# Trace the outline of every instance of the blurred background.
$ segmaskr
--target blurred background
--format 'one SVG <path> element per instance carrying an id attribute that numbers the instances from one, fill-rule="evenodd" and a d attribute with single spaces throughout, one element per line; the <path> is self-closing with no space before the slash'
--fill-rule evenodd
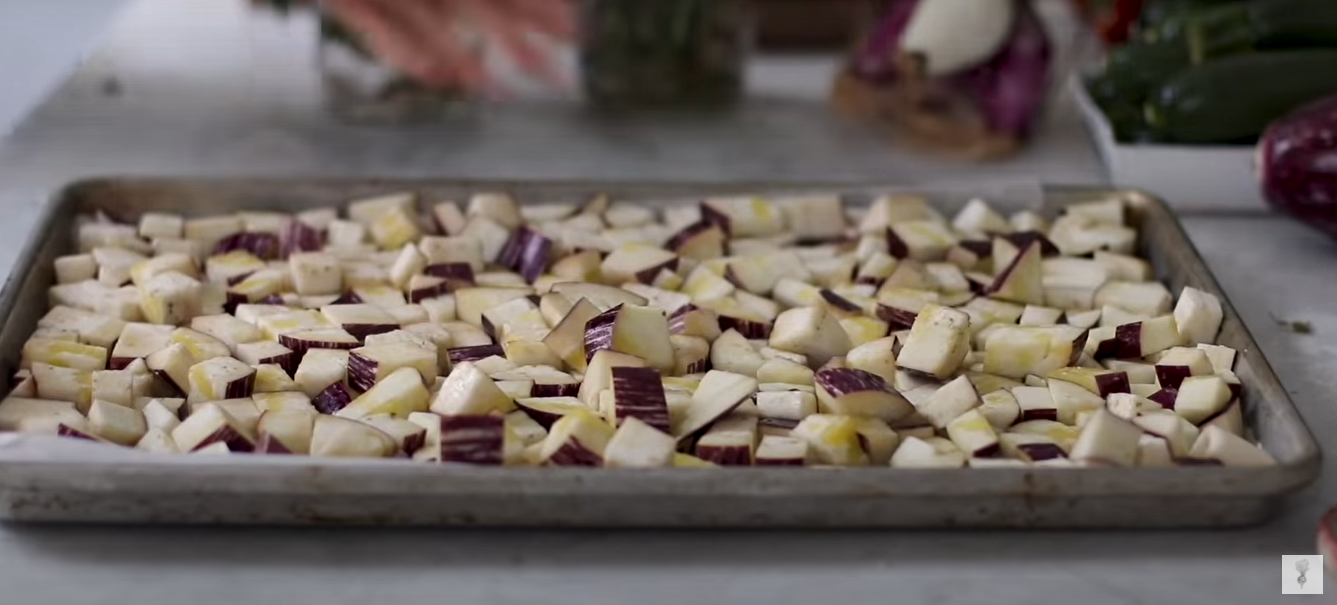
<path id="1" fill-rule="evenodd" d="M 1069 0 L 1043 0 L 1033 3 L 1051 34 L 1047 39 L 1057 60 L 1040 81 L 1027 81 L 1028 97 L 999 145 L 980 129 L 979 112 L 963 114 L 966 136 L 906 138 L 894 112 L 840 112 L 832 90 L 876 20 L 878 3 L 862 0 L 578 1 L 574 22 L 585 35 L 537 47 L 556 75 L 534 78 L 493 45 L 482 56 L 491 86 L 464 91 L 449 84 L 424 87 L 344 28 L 309 4 L 220 0 L 49 1 L 19 0 L 3 3 L 4 72 L 10 81 L 0 94 L 6 124 L 48 99 L 11 138 L 10 152 L 46 168 L 51 157 L 82 172 L 198 173 L 204 163 L 215 173 L 308 173 L 333 170 L 349 175 L 387 164 L 396 175 L 599 178 L 888 180 L 915 183 L 960 179 L 983 181 L 1032 179 L 1085 184 L 1100 179 L 1101 166 L 1074 103 L 1046 101 L 1067 96 L 1063 83 L 1073 42 L 1082 38 Z M 121 131 L 141 135 L 133 154 L 117 153 Z M 985 70 L 1006 39 L 1000 39 L 973 66 Z M 63 137 L 58 149 L 44 145 L 56 131 Z M 641 31 L 627 25 L 636 20 L 657 25 Z M 954 85 L 947 99 L 959 99 L 964 89 Z M 31 179 L 44 185 L 67 174 Z M 739 17 L 741 4 L 760 10 Z"/>
<path id="2" fill-rule="evenodd" d="M 127 2 L 123 0 L 8 0 L 0 4 L 0 73 L 6 76 L 6 84 L 0 91 L 0 135 L 7 133 L 26 112 L 30 110 L 64 78 L 93 47 L 98 36 L 113 20 Z"/>
<path id="3" fill-rule="evenodd" d="M 10 0 L 0 5 L 0 133 L 11 133 L 8 164 L 77 166 L 86 173 L 229 173 L 305 173 L 548 178 L 883 181 L 909 184 L 1024 180 L 1062 184 L 1104 182 L 1156 192 L 1179 210 L 1260 210 L 1266 207 L 1253 162 L 1264 128 L 1303 105 L 1337 90 L 1337 2 L 1319 0 L 497 0 Z M 31 178 L 45 186 L 77 175 L 68 169 Z M 144 137 L 129 154 L 120 143 L 131 133 Z M 1261 85 L 1243 88 L 1234 84 L 1258 77 Z"/>

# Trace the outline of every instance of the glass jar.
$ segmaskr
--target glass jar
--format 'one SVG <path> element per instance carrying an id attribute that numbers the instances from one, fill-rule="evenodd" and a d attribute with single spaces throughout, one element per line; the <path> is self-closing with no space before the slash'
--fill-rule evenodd
<path id="1" fill-rule="evenodd" d="M 331 17 L 322 14 L 320 18 L 318 58 L 325 103 L 328 110 L 337 117 L 354 122 L 390 123 L 433 119 L 466 113 L 472 104 L 471 99 L 464 91 L 452 88 L 431 87 L 415 80 L 376 59 L 364 46 L 357 36 Z"/>
<path id="2" fill-rule="evenodd" d="M 596 106 L 717 107 L 730 105 L 742 96 L 747 54 L 751 44 L 753 26 L 747 0 L 582 0 L 580 16 L 580 56 L 581 78 L 587 99 Z"/>

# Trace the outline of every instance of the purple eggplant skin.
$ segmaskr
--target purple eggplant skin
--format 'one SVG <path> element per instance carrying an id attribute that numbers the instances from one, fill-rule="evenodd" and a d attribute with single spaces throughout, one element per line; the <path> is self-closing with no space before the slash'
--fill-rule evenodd
<path id="1" fill-rule="evenodd" d="M 896 81 L 899 70 L 896 60 L 902 36 L 918 5 L 919 0 L 895 0 L 889 4 L 885 12 L 868 36 L 863 46 L 856 55 L 850 67 L 853 74 L 862 80 L 872 84 L 891 83 Z"/>
<path id="2" fill-rule="evenodd" d="M 955 77 L 959 86 L 971 94 L 991 131 L 1023 138 L 1029 135 L 1042 112 L 1049 89 L 1050 68 L 1053 51 L 1043 26 L 1028 2 L 1018 2 L 1018 13 L 1013 32 L 1006 45 L 991 61 Z"/>
<path id="3" fill-rule="evenodd" d="M 301 252 L 316 252 L 322 248 L 324 239 L 320 231 L 297 219 L 292 219 L 279 236 L 279 254 L 281 258 L 288 258 L 291 254 Z"/>
<path id="4" fill-rule="evenodd" d="M 218 242 L 212 253 L 216 255 L 244 249 L 262 260 L 273 260 L 279 257 L 281 245 L 279 236 L 271 233 L 259 232 L 239 232 L 228 236 Z"/>
<path id="5" fill-rule="evenodd" d="M 553 245 L 552 240 L 526 227 L 521 227 L 513 233 L 500 253 L 497 262 L 498 264 L 522 274 L 528 283 L 533 284 L 546 268 Z"/>
<path id="6" fill-rule="evenodd" d="M 333 414 L 347 406 L 355 398 L 344 382 L 340 381 L 331 384 L 314 398 L 311 402 L 318 412 L 326 414 Z"/>
<path id="7" fill-rule="evenodd" d="M 1260 139 L 1256 153 L 1256 163 L 1262 192 L 1269 205 L 1337 238 L 1337 95 L 1307 105 L 1272 123 Z"/>
<path id="8" fill-rule="evenodd" d="M 931 83 L 939 92 L 948 96 L 965 96 L 973 103 L 990 132 L 1023 139 L 1030 134 L 1041 115 L 1049 89 L 1053 48 L 1042 23 L 1027 1 L 1003 0 L 1016 2 L 1018 15 L 1009 40 L 990 61 L 961 73 L 941 78 Z M 901 70 L 905 64 L 899 52 L 901 38 L 921 0 L 893 0 L 849 66 L 850 72 L 860 80 L 873 85 L 892 85 L 906 76 Z"/>
<path id="9" fill-rule="evenodd" d="M 450 361 L 452 365 L 468 361 L 469 362 L 478 361 L 493 356 L 505 357 L 504 349 L 498 344 L 467 347 L 460 347 L 449 349 L 448 354 Z"/>

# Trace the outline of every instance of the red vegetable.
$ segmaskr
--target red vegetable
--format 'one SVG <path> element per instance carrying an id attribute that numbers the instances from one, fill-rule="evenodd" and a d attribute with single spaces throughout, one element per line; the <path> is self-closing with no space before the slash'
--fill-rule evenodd
<path id="1" fill-rule="evenodd" d="M 1104 3 L 1109 6 L 1098 7 L 1091 7 L 1091 0 L 1073 0 L 1077 7 L 1086 19 L 1091 22 L 1104 41 L 1110 44 L 1118 44 L 1127 40 L 1142 11 L 1146 0 L 1114 0 Z"/>
<path id="2" fill-rule="evenodd" d="M 1330 235 L 1337 236 L 1337 95 L 1306 106 L 1274 122 L 1265 132 L 1258 145 L 1256 162 L 1263 194 L 1271 205 Z"/>
<path id="3" fill-rule="evenodd" d="M 1114 4 L 1107 13 L 1103 15 L 1098 24 L 1102 38 L 1108 43 L 1115 44 L 1126 41 L 1142 10 L 1145 0 L 1115 0 Z"/>

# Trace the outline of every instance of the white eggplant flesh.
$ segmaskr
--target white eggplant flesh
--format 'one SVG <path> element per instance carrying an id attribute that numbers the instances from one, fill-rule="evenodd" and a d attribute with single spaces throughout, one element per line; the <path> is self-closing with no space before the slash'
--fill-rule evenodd
<path id="1" fill-rule="evenodd" d="M 900 47 L 903 52 L 922 55 L 927 75 L 935 77 L 955 74 L 987 62 L 1001 49 L 1011 35 L 1016 9 L 1012 1 L 994 0 L 983 2 L 976 0 L 920 0 L 902 34 Z"/>

